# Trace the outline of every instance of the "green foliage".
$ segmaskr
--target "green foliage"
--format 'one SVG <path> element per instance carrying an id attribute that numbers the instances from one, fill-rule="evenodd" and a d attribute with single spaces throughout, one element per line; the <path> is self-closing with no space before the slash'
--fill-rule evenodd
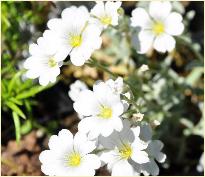
<path id="1" fill-rule="evenodd" d="M 35 84 L 29 79 L 24 81 L 23 82 L 22 77 L 24 73 L 23 71 L 18 71 L 11 79 L 9 78 L 3 78 L 2 81 L 2 88 L 1 86 L 2 94 L 2 107 L 3 111 L 8 112 L 12 112 L 12 114 L 15 126 L 16 132 L 16 139 L 18 142 L 21 136 L 21 131 L 22 131 L 22 134 L 29 131 L 28 127 L 32 128 L 30 124 L 28 124 L 28 122 L 24 125 L 23 130 L 21 130 L 21 124 L 20 118 L 26 119 L 30 117 L 27 117 L 31 111 L 30 107 L 31 108 L 33 104 L 31 97 L 35 96 L 38 93 L 42 91 L 48 87 L 39 86 L 39 85 L 35 86 Z M 25 128 L 26 129 L 28 130 L 26 132 Z"/>
<path id="2" fill-rule="evenodd" d="M 38 93 L 51 86 L 45 87 L 41 86 L 38 84 L 36 85 L 33 81 L 29 79 L 25 80 L 25 71 L 21 69 L 22 67 L 22 59 L 25 59 L 25 51 L 28 51 L 28 41 L 33 37 L 35 38 L 30 28 L 38 28 L 44 24 L 47 19 L 47 16 L 42 16 L 42 13 L 47 13 L 49 9 L 50 4 L 46 2 L 40 2 L 36 3 L 32 2 L 1 2 L 1 15 L 2 19 L 1 23 L 2 29 L 2 63 L 1 74 L 2 80 L 1 84 L 2 104 L 2 110 L 10 114 L 13 118 L 14 123 L 15 127 L 16 139 L 18 143 L 22 135 L 29 132 L 32 128 L 31 120 L 32 118 L 32 107 L 34 104 L 35 99 L 30 99 Z M 40 34 L 36 32 L 37 36 Z M 27 120 L 21 120 L 21 118 L 25 119 Z"/>

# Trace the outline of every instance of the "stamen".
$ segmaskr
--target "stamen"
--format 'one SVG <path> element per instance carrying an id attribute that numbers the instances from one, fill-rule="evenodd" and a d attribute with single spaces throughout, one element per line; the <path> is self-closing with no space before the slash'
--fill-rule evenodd
<path id="1" fill-rule="evenodd" d="M 112 22 L 112 18 L 110 16 L 106 15 L 104 17 L 103 15 L 100 19 L 101 23 L 103 23 L 105 25 L 110 25 Z"/>
<path id="2" fill-rule="evenodd" d="M 82 36 L 80 35 L 71 35 L 69 39 L 69 44 L 73 47 L 79 47 L 82 43 Z"/>
<path id="3" fill-rule="evenodd" d="M 108 119 L 112 117 L 112 109 L 109 107 L 105 106 L 101 106 L 100 108 L 100 112 L 98 116 L 101 118 Z"/>
<path id="4" fill-rule="evenodd" d="M 49 68 L 50 67 L 55 67 L 57 65 L 57 61 L 56 63 L 55 58 L 51 57 L 48 61 Z"/>
<path id="5" fill-rule="evenodd" d="M 160 35 L 160 34 L 164 33 L 165 29 L 164 24 L 161 22 L 155 22 L 153 25 L 152 29 L 153 31 L 156 35 Z"/>
<path id="6" fill-rule="evenodd" d="M 119 151 L 121 158 L 125 159 L 129 159 L 131 157 L 132 153 L 132 149 L 130 145 L 128 144 L 127 144 L 123 145 L 123 146 Z"/>
<path id="7" fill-rule="evenodd" d="M 72 166 L 75 167 L 80 165 L 81 161 L 81 157 L 79 153 L 76 153 L 74 152 L 70 154 L 67 159 L 67 164 L 68 166 Z"/>

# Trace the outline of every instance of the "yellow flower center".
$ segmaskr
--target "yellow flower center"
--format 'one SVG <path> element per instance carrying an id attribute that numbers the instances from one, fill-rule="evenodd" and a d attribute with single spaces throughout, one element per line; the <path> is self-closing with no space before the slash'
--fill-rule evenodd
<path id="1" fill-rule="evenodd" d="M 76 153 L 74 152 L 70 154 L 67 159 L 67 164 L 68 166 L 72 166 L 75 167 L 80 165 L 81 161 L 81 157 L 79 153 Z"/>
<path id="2" fill-rule="evenodd" d="M 131 157 L 132 153 L 132 149 L 130 145 L 128 144 L 127 144 L 123 146 L 119 151 L 121 158 L 125 159 L 129 159 Z"/>
<path id="3" fill-rule="evenodd" d="M 70 45 L 73 47 L 79 47 L 82 43 L 82 36 L 80 35 L 71 35 L 69 41 Z"/>
<path id="4" fill-rule="evenodd" d="M 100 19 L 100 22 L 105 25 L 110 25 L 112 22 L 112 18 L 110 16 L 106 15 L 104 17 L 103 15 Z"/>
<path id="5" fill-rule="evenodd" d="M 155 22 L 152 28 L 153 32 L 157 35 L 159 35 L 163 33 L 164 33 L 165 29 L 165 27 L 163 23 L 161 22 Z"/>
<path id="6" fill-rule="evenodd" d="M 101 118 L 108 119 L 112 117 L 112 109 L 109 107 L 105 106 L 101 106 L 100 108 L 100 112 L 98 116 Z"/>
<path id="7" fill-rule="evenodd" d="M 49 67 L 55 67 L 57 65 L 57 61 L 56 63 L 55 58 L 51 57 L 48 62 Z"/>

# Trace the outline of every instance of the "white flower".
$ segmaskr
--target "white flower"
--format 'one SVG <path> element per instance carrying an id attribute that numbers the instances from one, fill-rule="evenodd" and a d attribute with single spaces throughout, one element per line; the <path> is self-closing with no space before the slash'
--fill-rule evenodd
<path id="1" fill-rule="evenodd" d="M 203 152 L 200 158 L 199 162 L 197 166 L 197 171 L 199 172 L 203 172 L 204 170 L 204 154 Z"/>
<path id="2" fill-rule="evenodd" d="M 131 96 L 129 92 L 123 93 L 122 94 L 124 85 L 123 81 L 123 78 L 122 77 L 118 77 L 115 81 L 111 79 L 108 80 L 104 83 L 107 84 L 109 86 L 114 94 L 119 95 L 121 94 L 125 96 L 129 99 L 130 99 L 130 95 Z M 124 106 L 124 111 L 126 111 L 128 109 L 129 105 L 129 104 L 126 100 L 122 100 L 122 102 Z"/>
<path id="3" fill-rule="evenodd" d="M 105 28 L 109 25 L 115 26 L 118 25 L 118 19 L 119 15 L 118 10 L 120 8 L 121 4 L 121 2 L 113 2 L 107 1 L 104 5 L 104 2 L 100 1 L 98 2 L 96 2 L 96 4 L 90 12 L 92 16 L 94 16 L 95 17 L 91 20 L 95 21 L 100 28 Z"/>
<path id="4" fill-rule="evenodd" d="M 70 97 L 73 101 L 76 101 L 77 100 L 79 95 L 81 91 L 86 90 L 88 89 L 87 85 L 83 82 L 79 80 L 77 80 L 72 84 L 70 86 L 70 91 L 68 93 Z"/>
<path id="5" fill-rule="evenodd" d="M 159 163 L 163 163 L 165 161 L 166 157 L 166 155 L 165 154 L 161 152 L 161 150 L 163 147 L 163 143 L 159 140 L 152 140 L 152 131 L 151 127 L 147 124 L 145 124 L 140 126 L 141 131 L 140 132 L 140 138 L 146 142 L 148 143 L 148 147 L 147 147 L 146 151 L 148 154 L 150 159 L 148 163 L 140 164 L 138 163 L 132 164 L 136 167 L 134 168 L 140 169 L 141 173 L 142 173 L 147 176 L 147 175 L 151 175 L 150 174 L 155 176 L 159 174 L 159 168 L 156 162 L 155 161 L 156 159 Z"/>
<path id="6" fill-rule="evenodd" d="M 101 82 L 93 86 L 93 91 L 87 90 L 82 91 L 79 96 L 77 100 L 74 104 L 74 108 L 76 112 L 87 117 L 83 119 L 79 122 L 78 127 L 79 131 L 81 131 L 85 133 L 88 133 L 88 137 L 92 139 L 98 137 L 100 134 L 106 137 L 110 135 L 113 131 L 114 130 L 121 131 L 122 127 L 122 121 L 120 117 L 120 116 L 123 112 L 124 107 L 120 99 L 120 96 L 118 95 L 113 94 L 111 89 L 103 82 Z"/>
<path id="7" fill-rule="evenodd" d="M 101 45 L 102 41 L 101 37 L 100 36 L 101 31 L 96 25 L 88 23 L 90 16 L 90 15 L 86 7 L 82 6 L 78 7 L 72 6 L 63 10 L 61 16 L 63 18 L 59 19 L 55 18 L 48 21 L 48 28 L 51 29 L 52 33 L 50 36 L 51 39 L 54 36 L 58 37 L 60 41 L 59 46 L 68 54 L 70 54 L 70 58 L 72 63 L 77 66 L 80 66 L 84 64 L 86 60 L 88 60 L 95 49 L 99 49 Z"/>
<path id="8" fill-rule="evenodd" d="M 115 81 L 111 79 L 107 80 L 105 83 L 112 89 L 113 93 L 117 94 L 121 94 L 123 90 L 123 78 L 122 77 L 118 77 Z"/>
<path id="9" fill-rule="evenodd" d="M 171 12 L 171 3 L 166 1 L 167 2 L 154 1 L 149 3 L 149 13 L 146 12 L 145 9 L 141 8 L 137 8 L 132 11 L 131 24 L 131 26 L 135 27 L 139 27 L 142 29 L 139 33 L 140 50 L 139 48 L 138 51 L 140 53 L 146 53 L 153 45 L 153 48 L 160 52 L 172 51 L 174 48 L 176 43 L 174 38 L 172 37 L 182 34 L 183 30 L 184 30 L 184 26 L 182 22 L 182 17 L 179 13 L 173 12 Z"/>
<path id="10" fill-rule="evenodd" d="M 31 55 L 24 63 L 24 68 L 28 69 L 27 74 L 26 72 L 26 77 L 33 79 L 39 77 L 39 83 L 42 85 L 46 85 L 50 82 L 54 82 L 56 81 L 56 77 L 60 74 L 60 68 L 58 68 L 62 65 L 62 61 L 66 58 L 66 53 L 60 49 L 58 44 L 58 40 L 53 38 L 51 39 L 46 35 L 50 33 L 48 30 L 44 32 L 43 37 L 41 37 L 37 40 L 37 44 L 31 44 L 29 47 L 29 52 Z"/>
<path id="11" fill-rule="evenodd" d="M 112 176 L 133 176 L 139 174 L 139 172 L 134 169 L 132 163 L 136 162 L 140 164 L 146 163 L 149 161 L 148 154 L 144 151 L 147 147 L 147 143 L 143 142 L 139 137 L 140 131 L 140 127 L 130 128 L 130 125 L 128 120 L 124 120 L 123 123 L 123 130 L 120 132 L 114 132 L 108 137 L 99 137 L 99 143 L 100 143 L 108 150 L 102 153 L 100 157 L 102 161 L 108 164 L 107 166 L 108 170 L 112 171 Z"/>
<path id="12" fill-rule="evenodd" d="M 88 141 L 86 136 L 85 135 L 78 132 L 75 136 L 74 139 L 72 134 L 69 130 L 63 129 L 58 134 L 58 136 L 56 135 L 51 136 L 48 145 L 50 149 L 51 150 L 46 150 L 42 152 L 41 153 L 39 157 L 40 160 L 42 164 L 41 167 L 42 172 L 47 175 L 54 176 L 94 176 L 95 174 L 95 169 L 99 168 L 101 164 L 99 157 L 94 154 L 88 154 L 90 153 L 96 148 L 95 144 L 96 143 L 92 141 Z"/>

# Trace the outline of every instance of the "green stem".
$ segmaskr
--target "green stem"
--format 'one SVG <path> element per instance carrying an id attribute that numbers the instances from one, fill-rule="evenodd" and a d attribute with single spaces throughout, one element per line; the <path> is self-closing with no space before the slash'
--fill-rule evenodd
<path id="1" fill-rule="evenodd" d="M 91 67 L 96 67 L 98 69 L 102 71 L 104 71 L 109 74 L 114 78 L 116 79 L 118 76 L 110 71 L 110 70 L 100 63 L 96 61 L 98 60 L 92 59 L 91 59 L 86 63 L 84 64 Z"/>
<path id="2" fill-rule="evenodd" d="M 137 110 L 137 112 L 139 112 L 138 107 L 138 106 L 134 100 L 130 99 L 129 99 L 124 95 L 120 95 L 122 96 L 122 100 L 123 99 L 128 102 L 128 103 L 133 105 L 133 107 L 134 105 Z"/>
<path id="3" fill-rule="evenodd" d="M 70 59 L 69 61 L 63 62 L 63 65 L 70 65 L 71 63 Z"/>
<path id="4" fill-rule="evenodd" d="M 97 154 L 106 150 L 108 150 L 104 148 L 102 149 L 96 149 L 91 153 Z"/>

